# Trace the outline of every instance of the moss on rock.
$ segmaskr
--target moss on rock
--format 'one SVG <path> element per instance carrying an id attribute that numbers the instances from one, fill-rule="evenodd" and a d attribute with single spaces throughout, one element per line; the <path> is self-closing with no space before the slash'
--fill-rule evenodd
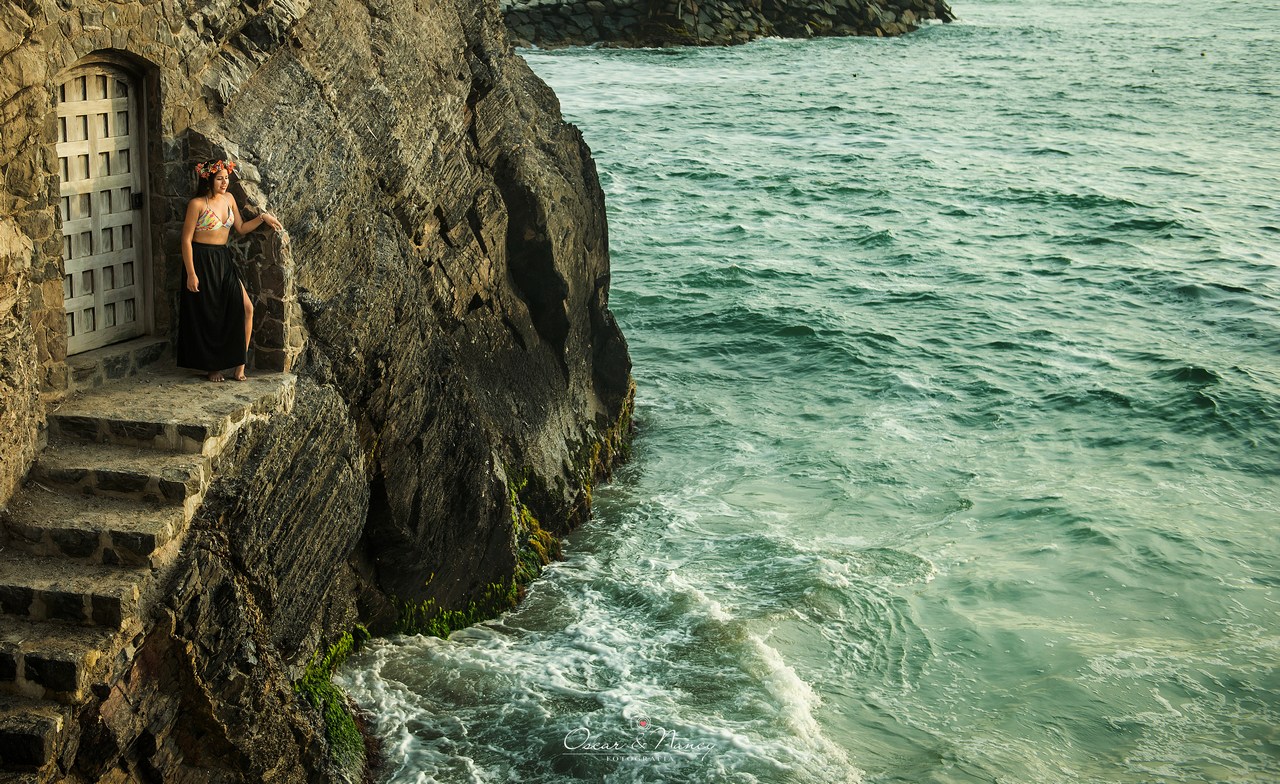
<path id="1" fill-rule="evenodd" d="M 345 632 L 324 653 L 318 649 L 294 686 L 295 691 L 321 713 L 331 757 L 341 770 L 352 778 L 357 777 L 367 762 L 365 742 L 349 706 L 349 699 L 332 681 L 332 674 L 352 653 L 360 648 L 371 636 L 365 627 L 357 625 L 353 632 Z"/>

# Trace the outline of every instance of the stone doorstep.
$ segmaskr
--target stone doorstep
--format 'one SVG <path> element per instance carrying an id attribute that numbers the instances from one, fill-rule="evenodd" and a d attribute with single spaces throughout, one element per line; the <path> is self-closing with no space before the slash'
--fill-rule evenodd
<path id="1" fill-rule="evenodd" d="M 0 770 L 34 772 L 53 760 L 59 744 L 59 737 L 71 720 L 71 708 L 55 703 L 0 693 Z M 13 781 L 25 781 L 20 777 L 6 777 Z"/>
<path id="2" fill-rule="evenodd" d="M 143 588 L 149 583 L 151 569 L 133 569 L 98 566 L 57 558 L 41 558 L 18 553 L 2 552 L 0 556 L 0 614 L 38 621 L 57 621 L 119 629 L 137 617 Z"/>
<path id="3" fill-rule="evenodd" d="M 30 483 L 11 498 L 8 508 L 0 512 L 0 526 L 7 535 L 7 547 L 35 556 L 63 556 L 92 564 L 155 567 L 160 566 L 160 550 L 186 530 L 182 510 L 175 505 L 149 504 L 91 495 L 72 495 L 52 491 L 35 483 Z"/>
<path id="4" fill-rule="evenodd" d="M 33 698 L 49 699 L 66 704 L 74 704 L 85 700 L 91 683 L 111 683 L 132 660 L 141 638 L 141 626 L 135 622 L 128 631 L 45 622 L 36 622 L 0 617 L 0 691 Z"/>
<path id="5" fill-rule="evenodd" d="M 52 442 L 41 453 L 31 471 L 31 481 L 48 489 L 152 503 L 165 503 L 183 506 L 185 519 L 189 519 L 199 504 L 211 478 L 210 459 L 199 455 L 160 452 L 135 447 L 67 442 Z"/>
<path id="6" fill-rule="evenodd" d="M 129 378 L 73 396 L 48 411 L 49 433 L 64 440 L 115 444 L 175 452 L 216 455 L 244 424 L 256 417 L 291 410 L 296 389 L 296 376 L 280 373 L 255 373 L 245 382 L 210 383 L 201 375 L 173 368 L 156 368 Z"/>
<path id="7" fill-rule="evenodd" d="M 67 357 L 66 363 L 70 378 L 72 391 L 96 388 L 113 381 L 135 375 L 165 358 L 169 353 L 169 343 L 167 339 L 153 336 L 144 336 L 138 338 Z"/>

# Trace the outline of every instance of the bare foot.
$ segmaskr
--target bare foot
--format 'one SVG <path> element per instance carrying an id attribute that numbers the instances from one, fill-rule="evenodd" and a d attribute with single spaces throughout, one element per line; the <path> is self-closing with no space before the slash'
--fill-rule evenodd
<path id="1" fill-rule="evenodd" d="M 248 378 L 245 371 L 245 367 L 243 365 L 236 368 L 235 372 L 232 376 L 233 380 L 240 381 L 246 381 Z"/>
<path id="2" fill-rule="evenodd" d="M 221 372 L 216 371 L 208 373 L 208 380 L 211 382 L 223 382 L 225 379 Z"/>

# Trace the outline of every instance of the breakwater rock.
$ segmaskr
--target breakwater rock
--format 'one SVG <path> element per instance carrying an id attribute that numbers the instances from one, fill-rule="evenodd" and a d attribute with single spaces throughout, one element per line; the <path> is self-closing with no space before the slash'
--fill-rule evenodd
<path id="1" fill-rule="evenodd" d="M 35 782 L 317 782 L 360 779 L 365 756 L 356 725 L 328 673 L 365 631 L 445 631 L 508 608 L 590 509 L 593 488 L 625 453 L 634 391 L 626 342 L 608 308 L 610 269 L 603 194 L 581 133 L 562 119 L 555 96 L 512 51 L 494 3 L 402 0 L 30 1 L 6 4 L 0 22 L 0 401 L 0 776 Z M 251 384 L 226 383 L 187 406 L 181 384 L 215 387 L 189 374 L 165 381 L 121 378 L 164 359 L 183 278 L 178 239 L 197 160 L 236 158 L 233 191 L 249 216 L 265 207 L 282 219 L 288 238 L 261 231 L 232 245 L 255 310 L 253 378 L 283 391 L 250 400 Z"/>
<path id="2" fill-rule="evenodd" d="M 621 46 L 731 45 L 769 36 L 800 38 L 830 35 L 895 36 L 916 30 L 925 20 L 953 21 L 952 9 L 942 0 L 500 0 L 512 41 L 518 46 L 557 47 L 598 43 Z"/>

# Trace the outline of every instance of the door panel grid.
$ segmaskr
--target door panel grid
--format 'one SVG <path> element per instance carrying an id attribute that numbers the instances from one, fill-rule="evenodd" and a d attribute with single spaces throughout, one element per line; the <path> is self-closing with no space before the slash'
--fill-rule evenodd
<path id="1" fill-rule="evenodd" d="M 143 192 L 137 92 L 127 75 L 108 65 L 90 65 L 77 69 L 57 87 L 58 141 L 64 272 L 63 288 L 70 355 L 141 335 L 145 332 L 143 279 L 135 237 L 141 237 L 143 212 L 133 209 L 132 194 Z"/>

